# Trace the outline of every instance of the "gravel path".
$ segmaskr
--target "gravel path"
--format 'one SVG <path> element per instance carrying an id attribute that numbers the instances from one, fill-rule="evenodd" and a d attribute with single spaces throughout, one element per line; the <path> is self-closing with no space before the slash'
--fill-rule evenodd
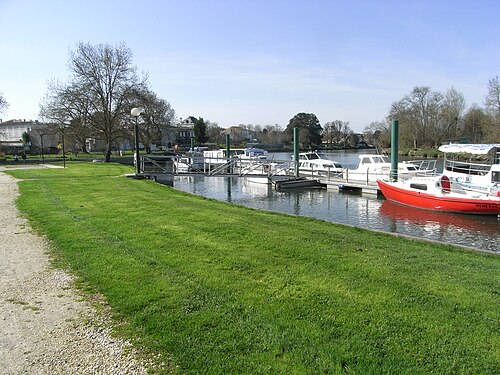
<path id="1" fill-rule="evenodd" d="M 110 336 L 110 323 L 76 292 L 72 282 L 72 277 L 62 271 L 50 268 L 47 241 L 33 232 L 25 219 L 21 218 L 15 204 L 15 200 L 18 195 L 16 180 L 0 171 L 0 374 L 146 374 L 145 366 L 137 360 L 129 344 Z"/>

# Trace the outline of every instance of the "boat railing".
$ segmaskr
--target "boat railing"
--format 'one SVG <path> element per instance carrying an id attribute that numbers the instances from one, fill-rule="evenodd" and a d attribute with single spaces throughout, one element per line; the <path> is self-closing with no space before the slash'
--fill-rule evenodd
<path id="1" fill-rule="evenodd" d="M 470 175 L 474 175 L 483 176 L 487 174 L 491 168 L 491 164 L 487 164 L 471 162 L 459 161 L 446 159 L 444 163 L 443 170 L 446 171 L 461 173 Z"/>

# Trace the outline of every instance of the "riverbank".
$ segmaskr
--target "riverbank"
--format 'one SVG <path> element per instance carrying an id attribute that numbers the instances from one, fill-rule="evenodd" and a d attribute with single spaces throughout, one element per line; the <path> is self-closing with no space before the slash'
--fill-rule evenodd
<path id="1" fill-rule="evenodd" d="M 27 170 L 9 172 L 21 179 L 19 206 L 33 225 L 51 240 L 57 261 L 71 269 L 88 291 L 101 293 L 109 304 L 115 317 L 124 322 L 117 330 L 125 338 L 159 356 L 158 360 L 187 373 L 311 373 L 351 371 L 355 373 L 493 373 L 500 366 L 496 349 L 500 342 L 497 286 L 500 282 L 500 257 L 475 253 L 452 246 L 409 240 L 316 220 L 248 209 L 183 193 L 149 181 L 128 179 L 121 176 L 132 171 L 130 167 L 100 163 L 71 163 L 65 170 Z"/>

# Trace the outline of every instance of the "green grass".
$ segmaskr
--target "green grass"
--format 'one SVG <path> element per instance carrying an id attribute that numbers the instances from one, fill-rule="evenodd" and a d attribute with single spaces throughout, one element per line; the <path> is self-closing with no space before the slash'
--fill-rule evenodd
<path id="1" fill-rule="evenodd" d="M 34 226 L 51 238 L 56 259 L 72 269 L 89 289 L 104 294 L 116 317 L 128 323 L 119 332 L 126 337 L 138 338 L 135 343 L 171 364 L 165 372 L 177 370 L 182 373 L 314 374 L 319 373 L 380 374 L 493 374 L 500 368 L 499 300 L 500 260 L 498 256 L 470 252 L 451 246 L 414 241 L 310 219 L 248 209 L 187 194 L 147 181 L 134 180 L 119 176 L 132 170 L 121 165 L 98 163 L 71 163 L 68 169 L 10 171 L 12 175 L 22 179 L 18 204 Z"/>

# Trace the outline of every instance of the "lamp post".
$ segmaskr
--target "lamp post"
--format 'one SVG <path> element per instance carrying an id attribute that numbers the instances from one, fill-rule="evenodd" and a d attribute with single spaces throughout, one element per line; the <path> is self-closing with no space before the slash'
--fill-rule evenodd
<path id="1" fill-rule="evenodd" d="M 65 159 L 65 132 L 66 124 L 60 124 L 60 128 L 62 135 L 62 144 L 63 162 L 63 168 L 67 167 L 66 166 Z"/>
<path id="2" fill-rule="evenodd" d="M 136 171 L 136 175 L 140 174 L 140 169 L 139 148 L 139 143 L 138 122 L 138 118 L 141 114 L 142 112 L 142 108 L 139 108 L 135 107 L 131 109 L 131 115 L 136 118 L 135 119 L 134 127 L 135 141 L 135 153 Z"/>

